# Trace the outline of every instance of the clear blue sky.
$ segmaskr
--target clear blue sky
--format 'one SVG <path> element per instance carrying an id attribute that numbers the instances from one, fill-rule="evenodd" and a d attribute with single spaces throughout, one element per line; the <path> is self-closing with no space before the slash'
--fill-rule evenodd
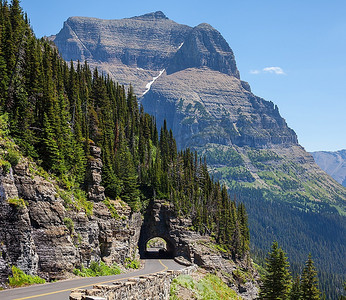
<path id="1" fill-rule="evenodd" d="M 206 1 L 174 0 L 170 1 L 160 0 L 128 0 L 124 1 L 110 0 L 61 0 L 57 1 L 37 0 L 21 0 L 22 6 L 27 13 L 36 34 L 39 37 L 58 33 L 66 19 L 71 16 L 85 16 L 109 19 L 116 19 L 129 17 L 159 10 L 163 11 L 169 18 L 179 23 L 195 26 L 204 22 L 208 23 L 219 30 L 234 51 L 242 80 L 249 82 L 255 94 L 278 105 L 281 114 L 286 120 L 289 126 L 296 131 L 300 143 L 308 151 L 328 150 L 332 151 L 346 149 L 346 0 L 222 0 Z"/>

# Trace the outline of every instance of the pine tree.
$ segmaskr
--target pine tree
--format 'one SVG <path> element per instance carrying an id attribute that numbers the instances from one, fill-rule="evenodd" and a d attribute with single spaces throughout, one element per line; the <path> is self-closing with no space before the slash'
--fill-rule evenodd
<path id="1" fill-rule="evenodd" d="M 289 295 L 291 288 L 291 276 L 289 270 L 289 264 L 285 255 L 284 251 L 278 247 L 278 244 L 275 240 L 272 245 L 271 252 L 269 252 L 266 261 L 266 269 L 267 273 L 263 279 L 263 283 L 260 290 L 260 299 L 277 299 L 284 300 L 289 299 Z"/>
<path id="2" fill-rule="evenodd" d="M 132 160 L 131 154 L 127 148 L 122 147 L 119 154 L 120 158 L 120 172 L 119 176 L 122 183 L 122 190 L 120 195 L 121 199 L 125 201 L 130 206 L 133 211 L 137 211 L 140 209 L 139 198 L 139 192 L 138 188 L 137 175 Z"/>
<path id="3" fill-rule="evenodd" d="M 308 300 L 315 300 L 320 299 L 321 292 L 318 288 L 318 285 L 317 272 L 314 266 L 314 263 L 311 257 L 311 254 L 309 254 L 308 259 L 305 264 L 305 266 L 303 270 L 301 282 L 301 290 L 302 298 Z"/>
<path id="4" fill-rule="evenodd" d="M 292 289 L 290 293 L 290 300 L 299 300 L 303 299 L 301 297 L 300 280 L 300 276 L 298 274 L 293 281 L 292 285 Z"/>

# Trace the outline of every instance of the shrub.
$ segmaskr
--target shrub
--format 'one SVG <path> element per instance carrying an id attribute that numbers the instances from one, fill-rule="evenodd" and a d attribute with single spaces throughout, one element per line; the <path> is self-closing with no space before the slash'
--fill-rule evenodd
<path id="1" fill-rule="evenodd" d="M 121 273 L 121 269 L 115 264 L 108 266 L 103 262 L 100 262 L 92 261 L 89 268 L 84 268 L 82 265 L 81 269 L 74 269 L 73 272 L 75 275 L 83 277 L 94 277 L 101 276 L 116 275 Z"/>
<path id="2" fill-rule="evenodd" d="M 93 204 L 92 202 L 87 200 L 87 197 L 85 192 L 77 188 L 72 190 L 66 191 L 67 190 L 58 189 L 58 195 L 64 200 L 64 204 L 65 208 L 70 209 L 72 209 L 78 211 L 84 210 L 87 216 L 91 216 L 92 214 L 93 208 Z"/>
<path id="3" fill-rule="evenodd" d="M 29 285 L 34 284 L 42 284 L 46 282 L 43 278 L 41 278 L 38 276 L 34 276 L 25 274 L 22 270 L 14 266 L 12 266 L 12 275 L 13 276 L 9 277 L 9 285 L 12 287 L 17 287 Z"/>
<path id="4" fill-rule="evenodd" d="M 139 269 L 140 265 L 140 261 L 136 259 L 126 258 L 125 261 L 125 267 L 128 269 Z"/>
<path id="5" fill-rule="evenodd" d="M 8 135 L 9 130 L 8 129 L 8 114 L 6 113 L 4 114 L 0 114 L 0 137 L 4 137 Z"/>
<path id="6" fill-rule="evenodd" d="M 63 221 L 65 225 L 68 229 L 71 235 L 73 233 L 74 229 L 74 222 L 69 217 L 65 217 Z"/>
<path id="7" fill-rule="evenodd" d="M 175 300 L 180 299 L 178 293 L 179 286 L 183 287 L 189 290 L 192 294 L 195 299 L 211 299 L 215 300 L 232 299 L 242 299 L 218 277 L 216 275 L 208 274 L 198 281 L 194 280 L 192 276 L 188 275 L 181 275 L 176 278 L 172 281 L 170 293 L 170 300 Z"/>
<path id="8" fill-rule="evenodd" d="M 8 173 L 11 167 L 11 164 L 6 160 L 0 158 L 0 168 L 4 169 L 3 170 L 3 173 L 6 174 Z"/>
<path id="9" fill-rule="evenodd" d="M 13 167 L 17 165 L 20 159 L 20 155 L 19 155 L 18 151 L 11 149 L 9 149 L 6 155 L 6 159 L 11 165 Z"/>
<path id="10" fill-rule="evenodd" d="M 245 272 L 239 269 L 235 269 L 233 272 L 233 274 L 240 283 L 242 284 L 247 282 L 247 276 Z"/>

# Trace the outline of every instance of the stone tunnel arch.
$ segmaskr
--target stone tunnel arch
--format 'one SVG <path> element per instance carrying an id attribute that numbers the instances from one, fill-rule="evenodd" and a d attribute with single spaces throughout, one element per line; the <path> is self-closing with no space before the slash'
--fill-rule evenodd
<path id="1" fill-rule="evenodd" d="M 176 256 L 183 256 L 189 260 L 189 248 L 186 242 L 182 240 L 178 230 L 175 228 L 177 220 L 174 210 L 171 204 L 164 200 L 154 200 L 149 205 L 145 214 L 140 233 L 138 245 L 139 253 L 141 258 L 150 258 L 150 254 L 147 253 L 146 248 L 148 241 L 156 237 L 162 238 L 166 243 L 167 247 L 167 251 L 158 258 L 172 258 Z"/>

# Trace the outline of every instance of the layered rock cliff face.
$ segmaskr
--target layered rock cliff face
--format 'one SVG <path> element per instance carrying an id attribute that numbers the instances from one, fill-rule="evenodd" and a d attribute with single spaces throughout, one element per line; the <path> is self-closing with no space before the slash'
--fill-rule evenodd
<path id="1" fill-rule="evenodd" d="M 71 17 L 64 23 L 64 27 L 55 37 L 51 37 L 59 49 L 64 59 L 68 61 L 87 60 L 92 67 L 96 66 L 102 71 L 109 74 L 122 84 L 128 85 L 132 83 L 139 94 L 141 94 L 146 90 L 146 86 L 158 72 L 166 67 L 169 61 L 183 42 L 189 31 L 190 27 L 178 24 L 170 20 L 161 12 L 156 12 L 141 16 L 120 20 L 104 20 L 92 18 L 78 17 Z"/>
<path id="2" fill-rule="evenodd" d="M 12 265 L 16 265 L 28 274 L 37 274 L 49 280 L 65 278 L 70 275 L 73 269 L 82 265 L 88 266 L 90 262 L 102 260 L 108 263 L 124 263 L 126 258 L 138 255 L 137 245 L 142 222 L 140 214 L 131 214 L 131 210 L 126 204 L 119 201 L 110 201 L 118 213 L 118 217 L 113 216 L 104 201 L 104 196 L 100 195 L 99 188 L 95 194 L 95 182 L 91 182 L 93 188 L 89 195 L 89 200 L 97 200 L 92 202 L 93 207 L 92 213 L 88 215 L 81 209 L 71 209 L 67 202 L 74 200 L 72 195 L 65 194 L 53 180 L 43 178 L 34 164 L 22 158 L 19 164 L 8 171 L 0 167 L 0 283 L 6 282 Z M 100 159 L 96 156 L 101 151 L 95 146 L 92 152 L 96 153 L 92 163 L 100 165 Z M 93 168 L 94 176 L 102 174 L 96 174 Z"/>

